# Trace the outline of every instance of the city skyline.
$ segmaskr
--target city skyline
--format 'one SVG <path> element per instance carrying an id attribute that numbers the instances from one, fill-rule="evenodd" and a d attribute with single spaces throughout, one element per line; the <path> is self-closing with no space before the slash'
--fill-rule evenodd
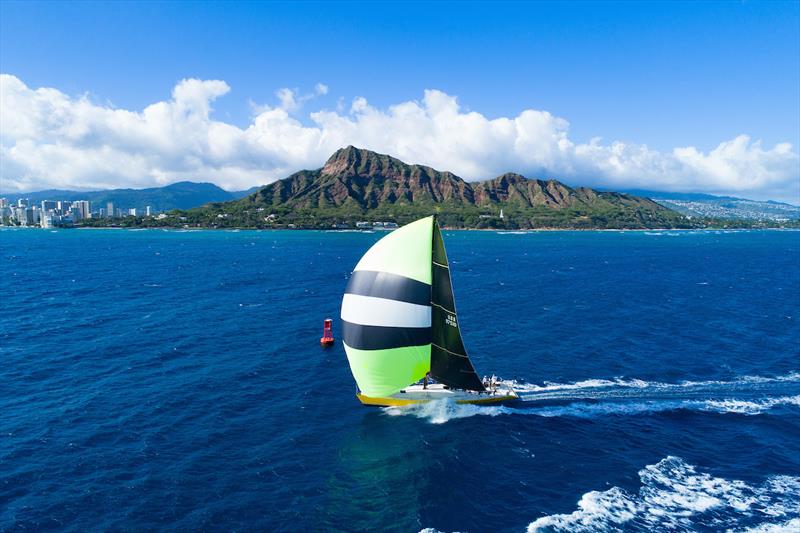
<path id="1" fill-rule="evenodd" d="M 5 197 L 0 197 L 0 225 L 37 226 L 44 228 L 49 228 L 61 226 L 70 226 L 92 218 L 120 218 L 128 216 L 137 217 L 151 217 L 158 213 L 149 205 L 142 209 L 126 207 L 115 207 L 113 202 L 106 202 L 104 207 L 93 209 L 91 200 L 42 200 L 36 203 L 23 195 L 10 200 Z"/>

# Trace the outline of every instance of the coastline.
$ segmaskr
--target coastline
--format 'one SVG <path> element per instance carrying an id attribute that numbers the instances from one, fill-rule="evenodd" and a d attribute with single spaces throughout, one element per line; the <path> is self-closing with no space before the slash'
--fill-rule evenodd
<path id="1" fill-rule="evenodd" d="M 72 230 L 87 231 L 91 230 L 140 231 L 193 232 L 209 231 L 232 232 L 251 231 L 255 232 L 276 231 L 309 231 L 329 233 L 366 233 L 389 232 L 394 230 L 385 228 L 363 229 L 304 228 L 287 228 L 283 227 L 269 228 L 235 227 L 226 228 L 214 227 L 172 227 L 168 226 L 154 227 L 92 226 L 42 228 L 33 226 L 0 226 L 0 231 L 13 230 L 43 230 L 47 231 Z M 643 232 L 704 232 L 715 231 L 738 232 L 773 231 L 784 231 L 795 232 L 800 231 L 800 227 L 716 227 L 694 228 L 544 228 L 522 229 L 490 228 L 470 228 L 442 227 L 441 231 L 456 232 L 483 232 L 507 234 L 522 234 L 552 232 L 596 232 L 617 233 L 626 232 L 630 233 Z"/>

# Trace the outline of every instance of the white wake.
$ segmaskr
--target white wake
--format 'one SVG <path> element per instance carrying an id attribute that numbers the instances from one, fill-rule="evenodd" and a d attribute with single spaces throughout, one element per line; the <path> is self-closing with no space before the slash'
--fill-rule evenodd
<path id="1" fill-rule="evenodd" d="M 772 377 L 747 376 L 731 381 L 686 381 L 674 384 L 630 379 L 603 380 L 595 379 L 566 384 L 548 383 L 541 385 L 512 382 L 514 388 L 520 395 L 520 401 L 505 405 L 489 406 L 458 404 L 448 400 L 444 400 L 409 406 L 384 408 L 385 413 L 392 416 L 411 415 L 439 425 L 451 420 L 475 416 L 524 415 L 546 417 L 594 418 L 600 416 L 625 416 L 679 410 L 746 415 L 758 415 L 781 408 L 794 409 L 800 407 L 800 373 L 792 373 L 784 376 Z"/>

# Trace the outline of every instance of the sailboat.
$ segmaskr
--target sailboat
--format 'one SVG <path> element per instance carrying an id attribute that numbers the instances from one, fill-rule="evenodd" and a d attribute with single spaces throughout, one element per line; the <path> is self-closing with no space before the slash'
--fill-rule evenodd
<path id="1" fill-rule="evenodd" d="M 382 238 L 371 247 L 356 265 L 343 296 L 341 312 L 343 342 L 349 365 L 358 388 L 357 397 L 364 405 L 399 406 L 448 399 L 460 403 L 481 404 L 517 400 L 518 396 L 510 385 L 504 382 L 479 378 L 464 346 L 456 311 L 448 261 L 440 229 L 434 215 L 405 225 Z"/>

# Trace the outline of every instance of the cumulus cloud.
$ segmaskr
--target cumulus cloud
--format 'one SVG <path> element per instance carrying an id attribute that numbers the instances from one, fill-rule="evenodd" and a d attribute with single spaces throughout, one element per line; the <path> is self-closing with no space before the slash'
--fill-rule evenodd
<path id="1" fill-rule="evenodd" d="M 425 90 L 422 100 L 402 102 L 384 109 L 373 107 L 364 97 L 354 97 L 349 107 L 310 112 L 302 123 L 295 114 L 305 102 L 328 93 L 328 87 L 320 83 L 307 95 L 286 87 L 275 92 L 280 105 L 255 107 L 251 123 L 244 129 L 213 118 L 212 103 L 231 89 L 224 81 L 187 79 L 176 84 L 170 99 L 153 104 L 138 112 L 94 103 L 85 96 L 72 97 L 52 88 L 32 89 L 13 75 L 0 75 L 0 187 L 4 193 L 54 187 L 65 188 L 142 187 L 160 185 L 183 179 L 210 181 L 232 190 L 270 182 L 303 168 L 318 168 L 335 149 L 351 144 L 456 173 L 469 180 L 489 178 L 510 170 L 532 177 L 555 177 L 575 185 L 713 192 L 800 202 L 800 172 L 797 154 L 788 142 L 769 147 L 743 133 L 707 152 L 687 145 L 665 153 L 640 144 L 618 142 L 604 143 L 598 138 L 582 144 L 569 139 L 569 122 L 545 111 L 526 109 L 514 117 L 489 118 L 477 112 L 463 110 L 455 97 L 437 90 Z"/>

